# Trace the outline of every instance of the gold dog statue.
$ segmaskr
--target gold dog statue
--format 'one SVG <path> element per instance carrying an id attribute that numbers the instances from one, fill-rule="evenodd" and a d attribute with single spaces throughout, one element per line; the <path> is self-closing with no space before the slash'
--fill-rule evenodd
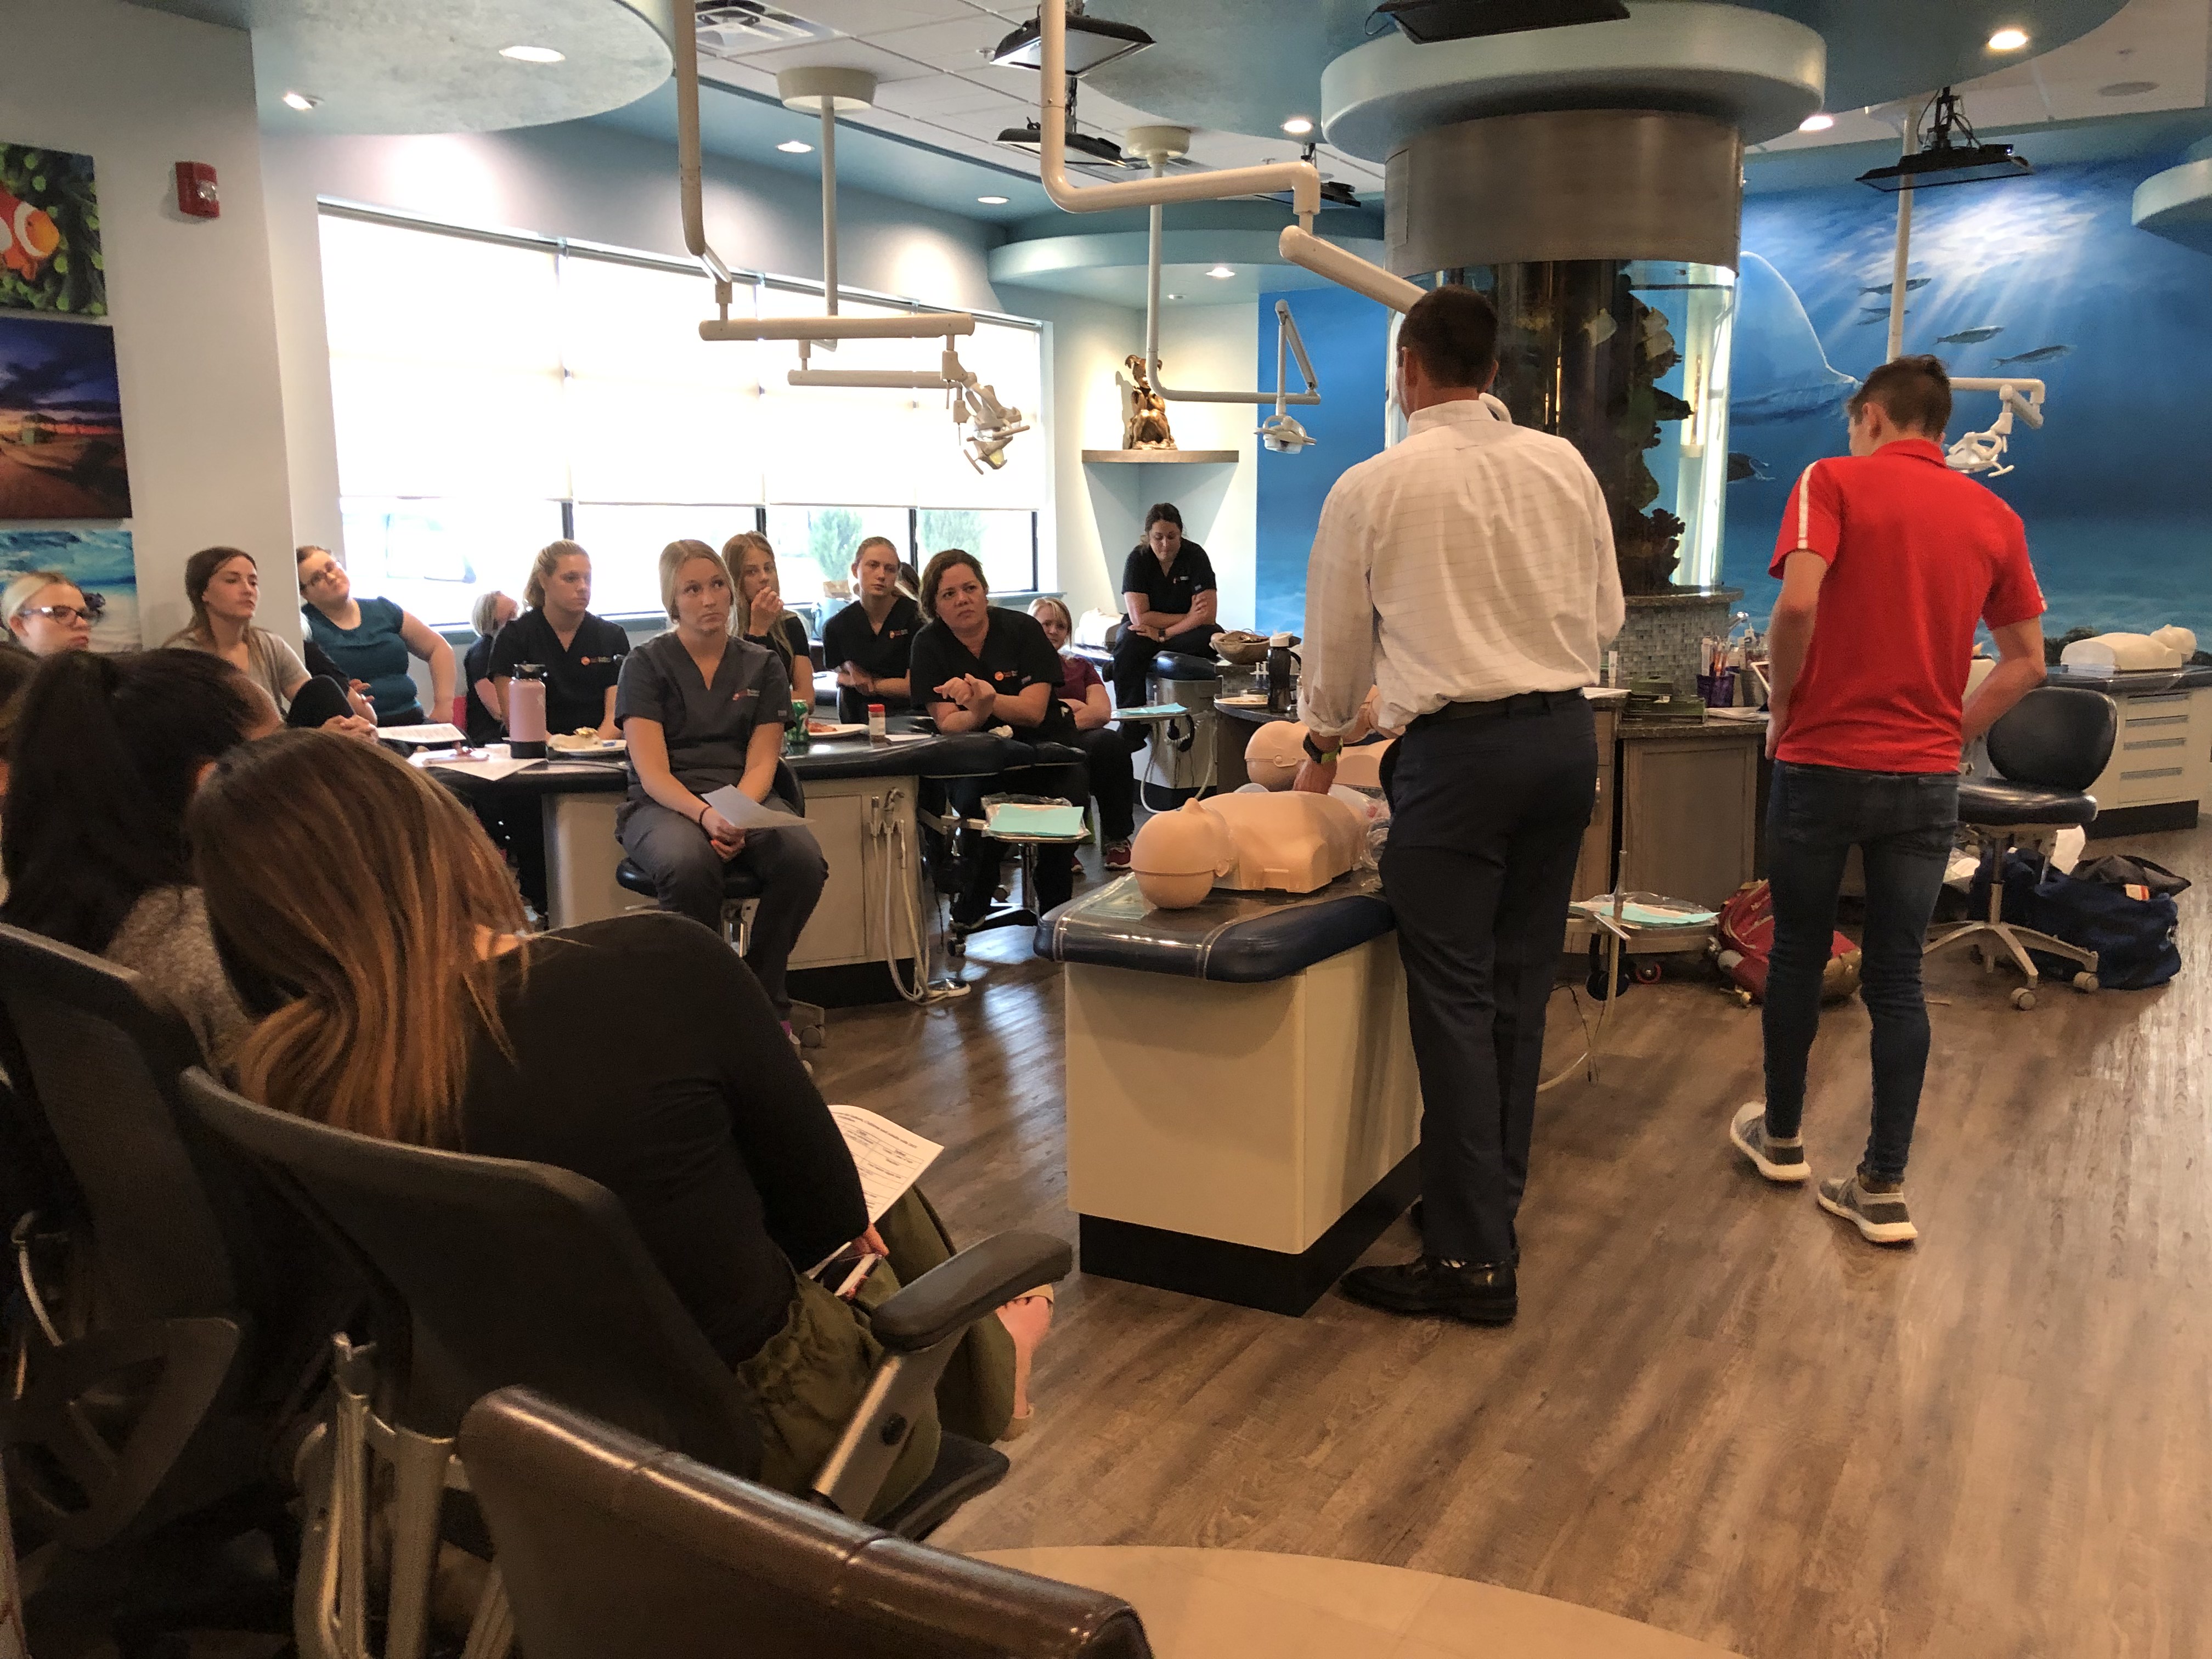
<path id="1" fill-rule="evenodd" d="M 1170 428 L 1164 400 L 1151 384 L 1144 357 L 1133 353 L 1124 360 L 1131 378 L 1130 410 L 1125 426 L 1125 450 L 1159 449 L 1172 450 L 1177 447 Z"/>

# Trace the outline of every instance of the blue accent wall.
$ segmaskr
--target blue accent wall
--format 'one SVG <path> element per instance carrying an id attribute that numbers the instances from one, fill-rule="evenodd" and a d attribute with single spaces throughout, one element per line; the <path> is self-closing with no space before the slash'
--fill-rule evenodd
<path id="1" fill-rule="evenodd" d="M 1303 632 L 1307 562 L 1323 501 L 1340 474 L 1383 447 L 1386 348 L 1389 313 L 1378 303 L 1346 290 L 1328 288 L 1261 294 L 1258 308 L 1260 386 L 1273 390 L 1277 329 L 1274 306 L 1278 299 L 1287 300 L 1319 379 L 1322 403 L 1289 410 L 1318 441 L 1294 456 L 1258 448 L 1255 544 L 1255 626 L 1262 632 Z M 1295 361 L 1288 366 L 1294 390 L 1300 385 Z M 1272 407 L 1255 410 L 1258 418 L 1272 414 Z"/>
<path id="2" fill-rule="evenodd" d="M 2132 227 L 2131 192 L 2164 157 L 2048 167 L 2026 179 L 1919 192 L 1915 203 L 1905 351 L 1940 356 L 1955 375 L 2031 375 L 2048 383 L 2049 416 L 2043 430 L 2016 430 L 2007 458 L 2018 470 L 1984 482 L 2021 514 L 2050 610 L 2044 626 L 2053 635 L 2075 627 L 2141 631 L 2179 622 L 2212 649 L 2212 258 Z M 1894 199 L 1855 185 L 1747 198 L 1729 445 L 1753 471 L 1728 489 L 1724 580 L 1747 589 L 1747 609 L 1764 618 L 1778 588 L 1765 574 L 1792 483 L 1814 459 L 1846 453 L 1842 400 L 1884 355 L 1895 216 Z M 1949 433 L 1985 428 L 1996 413 L 1992 394 L 1960 394 Z"/>

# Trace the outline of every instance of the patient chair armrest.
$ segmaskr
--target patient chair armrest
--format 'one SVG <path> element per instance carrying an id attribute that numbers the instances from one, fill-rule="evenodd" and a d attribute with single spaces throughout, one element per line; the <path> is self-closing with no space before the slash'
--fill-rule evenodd
<path id="1" fill-rule="evenodd" d="M 1073 1252 L 1064 1240 L 1038 1232 L 1009 1231 L 980 1241 L 906 1285 L 874 1310 L 869 1323 L 873 1335 L 887 1350 L 913 1353 L 935 1346 L 1006 1303 L 1040 1285 L 1059 1281 L 1073 1270 Z"/>

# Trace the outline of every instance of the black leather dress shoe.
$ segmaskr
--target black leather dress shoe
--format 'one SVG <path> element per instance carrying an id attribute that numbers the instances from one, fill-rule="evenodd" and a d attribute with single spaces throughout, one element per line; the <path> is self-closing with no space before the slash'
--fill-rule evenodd
<path id="1" fill-rule="evenodd" d="M 1354 1268 L 1341 1279 L 1339 1289 L 1350 1299 L 1385 1311 L 1403 1315 L 1449 1316 L 1477 1325 L 1495 1327 L 1511 1323 L 1518 1309 L 1516 1273 L 1511 1263 L 1449 1265 L 1425 1255 L 1407 1263 Z"/>

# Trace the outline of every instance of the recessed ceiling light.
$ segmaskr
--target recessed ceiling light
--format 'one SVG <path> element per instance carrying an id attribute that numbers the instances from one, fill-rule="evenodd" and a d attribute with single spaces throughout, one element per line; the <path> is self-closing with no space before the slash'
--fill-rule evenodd
<path id="1" fill-rule="evenodd" d="M 1990 36 L 1987 44 L 1990 50 L 2007 52 L 2019 50 L 2028 45 L 2029 36 L 2021 29 L 2012 26 L 1997 30 Z"/>
<path id="2" fill-rule="evenodd" d="M 811 153 L 814 146 L 803 141 L 793 139 L 782 142 L 776 146 L 778 150 L 787 154 L 798 155 Z"/>
<path id="3" fill-rule="evenodd" d="M 320 99 L 296 91 L 287 91 L 282 96 L 281 101 L 294 110 L 303 112 L 310 112 L 319 106 Z"/>
<path id="4" fill-rule="evenodd" d="M 1835 124 L 1834 116 L 1823 112 L 1819 112 L 1808 117 L 1801 122 L 1798 131 L 1805 132 L 1815 132 L 1826 131 L 1832 128 Z"/>
<path id="5" fill-rule="evenodd" d="M 1208 270 L 1206 274 L 1211 278 L 1224 279 L 1233 277 L 1236 273 L 1232 268 L 1218 264 Z"/>
<path id="6" fill-rule="evenodd" d="M 977 198 L 978 204 L 994 206 L 1008 204 L 1010 198 L 1002 195 L 983 195 Z"/>
<path id="7" fill-rule="evenodd" d="M 1183 296 L 1179 294 L 1170 293 L 1165 296 L 1168 300 L 1174 301 L 1180 301 Z"/>
<path id="8" fill-rule="evenodd" d="M 524 45 L 518 45 L 501 49 L 500 55 L 513 60 L 532 64 L 551 64 L 565 61 L 565 54 L 553 48 Z"/>
<path id="9" fill-rule="evenodd" d="M 1283 122 L 1281 129 L 1285 133 L 1296 137 L 1303 137 L 1313 132 L 1315 123 L 1309 118 L 1301 115 L 1293 117 Z"/>
<path id="10" fill-rule="evenodd" d="M 2118 82 L 2099 88 L 2100 95 L 2110 98 L 2137 96 L 2156 90 L 2159 83 L 2148 81 L 2136 80 Z"/>

